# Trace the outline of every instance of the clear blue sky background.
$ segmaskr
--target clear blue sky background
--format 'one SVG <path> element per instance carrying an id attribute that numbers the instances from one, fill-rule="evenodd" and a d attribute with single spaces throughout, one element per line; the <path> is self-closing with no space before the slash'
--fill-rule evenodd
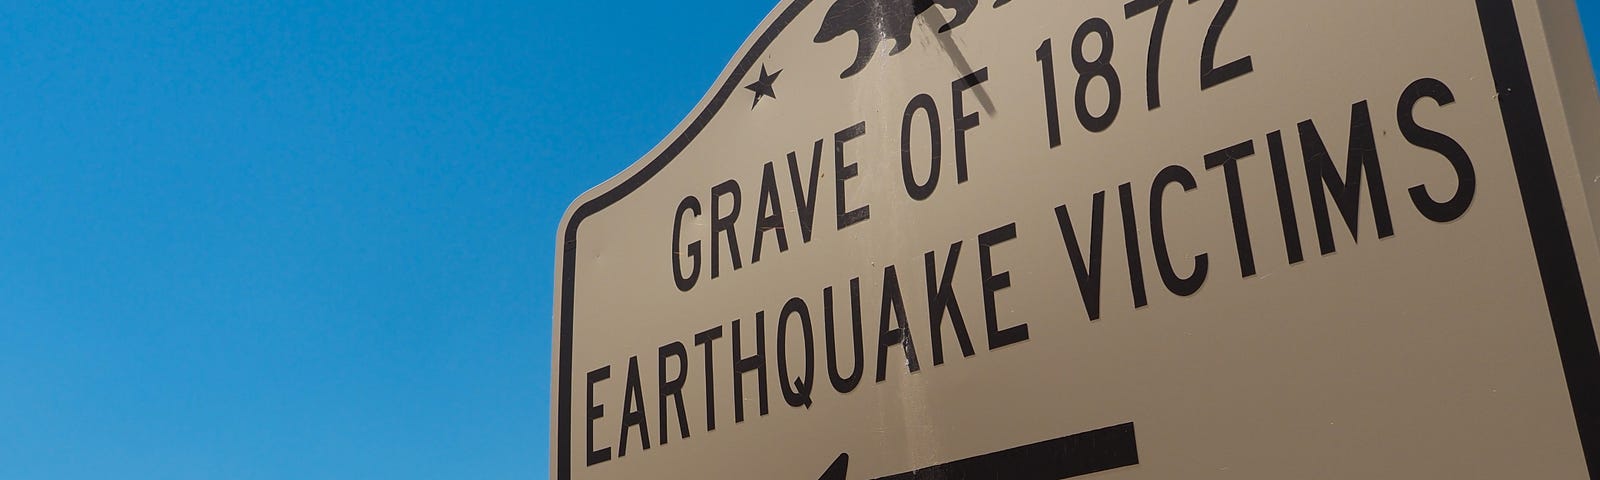
<path id="1" fill-rule="evenodd" d="M 276 0 L 267 2 L 91 1 L 6 2 L 0 6 L 0 479 L 532 479 L 546 476 L 551 281 L 556 223 L 570 199 L 639 158 L 686 115 L 771 5 L 750 0 L 561 2 L 349 1 Z M 1600 0 L 1579 0 L 1592 35 L 1600 29 Z"/>

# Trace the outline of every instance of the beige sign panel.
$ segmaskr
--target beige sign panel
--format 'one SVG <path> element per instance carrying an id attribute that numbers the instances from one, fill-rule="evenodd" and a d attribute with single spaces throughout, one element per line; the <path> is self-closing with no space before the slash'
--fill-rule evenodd
<path id="1" fill-rule="evenodd" d="M 576 200 L 559 230 L 552 412 L 552 475 L 559 480 L 670 478 L 763 479 L 957 479 L 1600 478 L 1600 359 L 1592 314 L 1600 262 L 1592 213 L 1600 169 L 1595 86 L 1572 2 L 1551 0 L 1348 0 L 1336 2 L 1237 0 L 785 0 L 777 6 L 682 125 L 637 164 Z"/>

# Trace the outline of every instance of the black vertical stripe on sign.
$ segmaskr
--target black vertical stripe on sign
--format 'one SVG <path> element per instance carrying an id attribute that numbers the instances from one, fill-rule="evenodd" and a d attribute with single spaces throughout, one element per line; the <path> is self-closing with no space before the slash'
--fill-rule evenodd
<path id="1" fill-rule="evenodd" d="M 1513 0 L 1477 0 L 1478 11 L 1517 178 L 1526 214 L 1582 446 L 1591 479 L 1600 479 L 1600 352 L 1568 225 L 1519 27 Z"/>
<path id="2" fill-rule="evenodd" d="M 942 480 L 985 479 L 1028 480 L 1060 480 L 1139 464 L 1134 423 L 1119 425 L 1063 437 L 880 478 L 875 480 Z"/>

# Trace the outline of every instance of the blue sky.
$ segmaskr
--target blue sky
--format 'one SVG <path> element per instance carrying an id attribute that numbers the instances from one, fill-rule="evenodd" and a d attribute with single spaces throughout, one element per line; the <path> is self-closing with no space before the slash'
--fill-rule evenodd
<path id="1" fill-rule="evenodd" d="M 462 479 L 543 478 L 546 473 L 551 277 L 556 224 L 569 201 L 647 152 L 689 111 L 771 5 L 747 0 L 566 2 L 328 1 L 280 0 L 268 2 L 8 2 L 0 6 L 0 433 L 0 479 Z M 1580 0 L 1590 32 L 1600 31 L 1600 0 Z"/>

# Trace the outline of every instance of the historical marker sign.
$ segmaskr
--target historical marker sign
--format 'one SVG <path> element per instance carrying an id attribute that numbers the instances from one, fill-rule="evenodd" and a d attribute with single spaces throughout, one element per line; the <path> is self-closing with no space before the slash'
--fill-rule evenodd
<path id="1" fill-rule="evenodd" d="M 721 478 L 824 479 L 1059 478 L 1600 478 L 1600 362 L 1592 312 L 1600 263 L 1591 212 L 1600 168 L 1595 92 L 1572 3 L 1552 0 L 1302 1 L 786 0 L 774 10 L 690 117 L 644 160 L 575 201 L 560 230 L 553 412 L 553 472 L 556 479 Z"/>

